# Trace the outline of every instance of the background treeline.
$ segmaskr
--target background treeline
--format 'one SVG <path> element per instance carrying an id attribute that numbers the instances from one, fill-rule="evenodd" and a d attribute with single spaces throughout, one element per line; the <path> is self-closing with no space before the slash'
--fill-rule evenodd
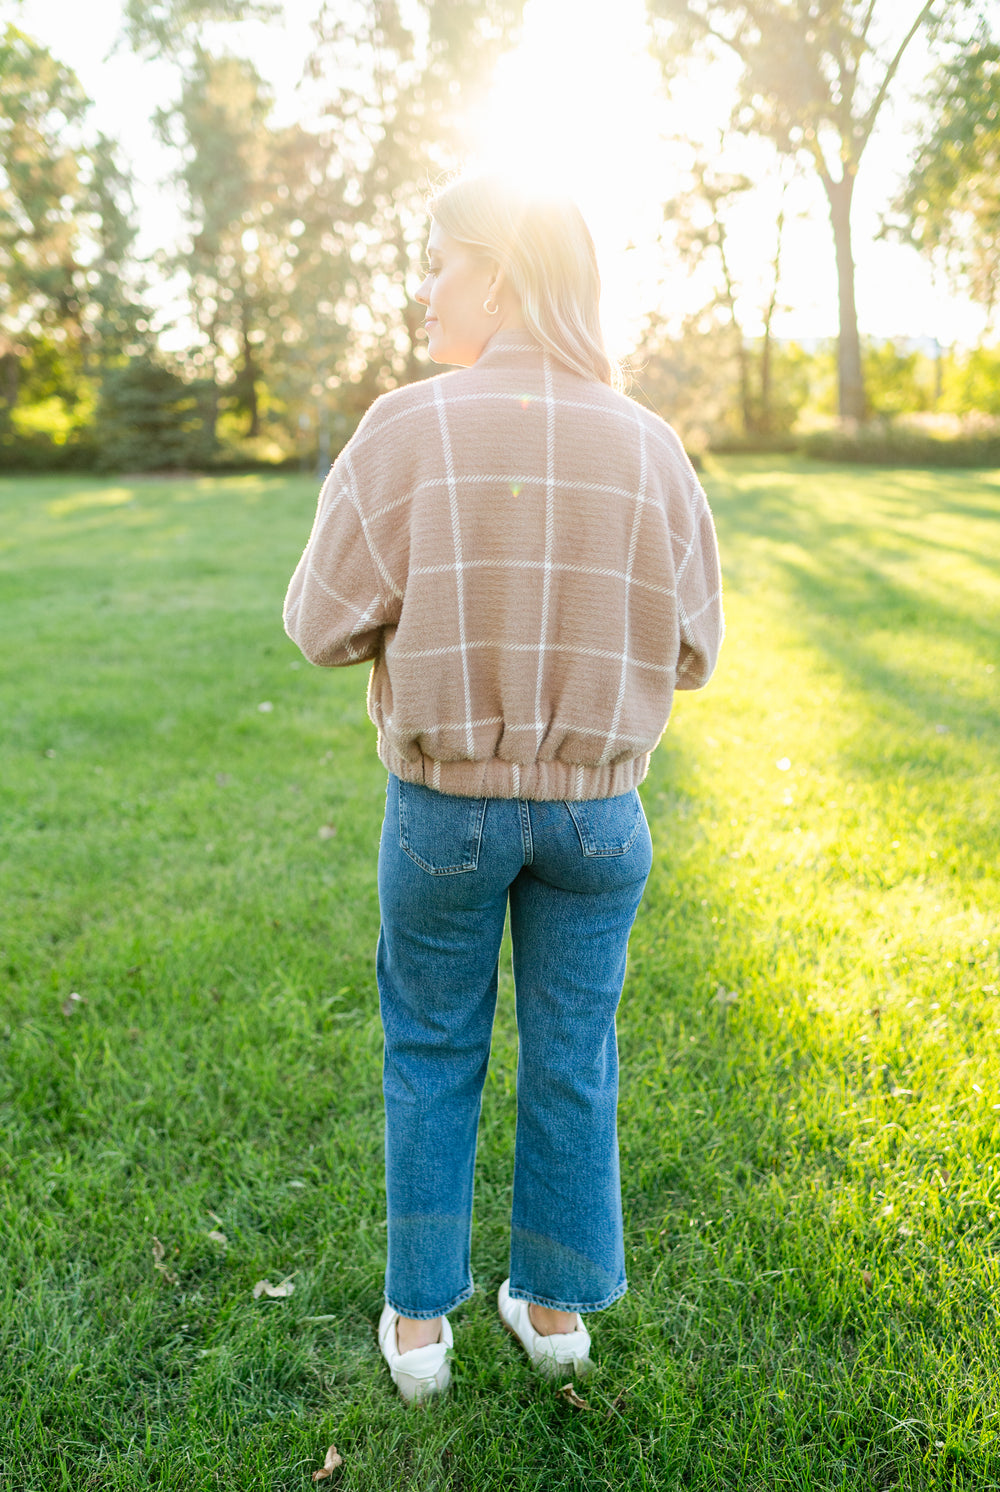
<path id="1" fill-rule="evenodd" d="M 0 32 L 0 465 L 7 469 L 136 469 L 243 466 L 255 462 L 325 465 L 378 391 L 432 372 L 417 335 L 423 312 L 409 297 L 423 249 L 425 188 L 463 159 L 462 116 L 483 93 L 499 57 L 517 44 L 524 0 L 352 0 L 319 10 L 304 71 L 301 122 L 286 122 L 254 64 L 229 46 L 233 22 L 280 17 L 280 5 L 238 0 L 127 1 L 123 45 L 174 65 L 176 97 L 154 120 L 177 165 L 172 183 L 186 226 L 175 244 L 141 252 L 133 187 L 118 144 L 88 128 L 88 101 L 71 70 L 11 21 Z M 728 136 L 753 138 L 765 149 L 774 241 L 753 283 L 763 286 L 747 332 L 748 291 L 734 268 L 741 215 L 762 182 L 712 169 L 727 151 L 692 142 L 684 190 L 664 204 L 662 246 L 666 279 L 687 266 L 707 288 L 701 309 L 678 320 L 667 300 L 652 310 L 632 361 L 636 388 L 680 428 L 692 445 L 763 446 L 804 440 L 817 454 L 924 454 L 930 459 L 991 459 L 1000 449 L 1000 347 L 965 350 L 864 341 L 854 306 L 851 205 L 858 164 L 909 44 L 922 33 L 936 61 L 911 172 L 897 203 L 886 204 L 885 228 L 929 255 L 951 282 L 993 308 L 1000 217 L 1000 54 L 985 13 L 968 4 L 914 5 L 907 19 L 890 0 L 792 0 L 766 7 L 723 0 L 650 0 L 650 44 L 662 63 L 665 88 L 708 55 L 735 55 L 741 68 Z M 782 294 L 786 187 L 801 172 L 817 174 L 827 196 L 837 261 L 841 332 L 829 346 L 802 348 L 771 335 Z"/>

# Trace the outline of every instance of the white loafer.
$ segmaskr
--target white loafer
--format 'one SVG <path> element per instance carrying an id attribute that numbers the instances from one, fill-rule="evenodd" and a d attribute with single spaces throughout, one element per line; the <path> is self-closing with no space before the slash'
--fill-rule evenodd
<path id="1" fill-rule="evenodd" d="M 520 1342 L 532 1363 L 546 1376 L 553 1377 L 569 1374 L 582 1377 L 594 1370 L 589 1355 L 591 1339 L 578 1313 L 576 1317 L 577 1327 L 572 1332 L 545 1336 L 537 1333 L 531 1322 L 528 1302 L 509 1296 L 509 1279 L 503 1282 L 498 1293 L 498 1308 L 502 1323 Z"/>
<path id="2" fill-rule="evenodd" d="M 453 1335 L 447 1317 L 443 1317 L 440 1342 L 401 1353 L 398 1348 L 397 1333 L 398 1313 L 386 1303 L 381 1314 L 378 1330 L 379 1348 L 390 1370 L 391 1376 L 403 1399 L 409 1402 L 420 1402 L 447 1389 L 451 1377 L 447 1354 L 453 1347 Z"/>

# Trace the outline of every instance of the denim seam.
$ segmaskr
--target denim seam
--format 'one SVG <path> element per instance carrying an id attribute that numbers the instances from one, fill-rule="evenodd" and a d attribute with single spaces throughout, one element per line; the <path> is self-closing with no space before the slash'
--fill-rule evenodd
<path id="1" fill-rule="evenodd" d="M 508 1293 L 511 1298 L 534 1303 L 547 1308 L 569 1312 L 587 1313 L 606 1309 L 624 1296 L 628 1288 L 627 1281 L 623 1280 L 621 1284 L 607 1296 L 597 1303 L 579 1302 L 566 1302 L 540 1295 L 508 1285 Z"/>
<path id="2" fill-rule="evenodd" d="M 529 803 L 525 800 L 519 800 L 518 804 L 520 817 L 524 865 L 530 865 L 533 861 L 533 841 Z"/>
<path id="3" fill-rule="evenodd" d="M 400 1315 L 409 1319 L 426 1320 L 431 1320 L 447 1314 L 471 1298 L 475 1292 L 475 1287 L 471 1284 L 453 1297 L 449 1302 L 439 1309 L 413 1311 L 399 1305 L 386 1294 L 385 1299 L 387 1304 Z"/>

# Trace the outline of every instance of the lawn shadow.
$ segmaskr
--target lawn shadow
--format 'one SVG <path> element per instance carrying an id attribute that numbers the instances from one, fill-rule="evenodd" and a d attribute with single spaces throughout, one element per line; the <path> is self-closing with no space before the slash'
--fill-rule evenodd
<path id="1" fill-rule="evenodd" d="M 996 794 L 975 805 L 970 795 L 997 776 L 998 704 L 995 687 L 998 581 L 997 480 L 989 474 L 872 473 L 741 462 L 707 480 L 722 545 L 731 626 L 719 678 L 703 699 L 686 703 L 654 759 L 643 792 L 654 840 L 654 868 L 635 930 L 620 1020 L 622 1169 L 632 1290 L 606 1331 L 627 1362 L 631 1339 L 683 1372 L 689 1394 L 709 1407 L 721 1463 L 733 1472 L 740 1450 L 803 1458 L 803 1486 L 941 1486 L 918 1471 L 931 1443 L 931 1383 L 958 1340 L 966 1356 L 983 1350 L 985 1317 L 974 1284 L 978 1246 L 966 1239 L 967 1213 L 940 1211 L 947 1144 L 988 1159 L 991 1115 L 938 1121 L 976 1048 L 977 1016 L 936 1071 L 914 1005 L 932 1005 L 935 974 L 898 955 L 939 948 L 943 929 L 919 920 L 924 869 L 859 868 L 890 793 L 925 830 L 961 835 L 964 884 L 987 900 L 995 874 Z M 775 771 L 772 718 L 791 736 L 808 714 L 815 759 L 802 779 Z M 986 1422 L 963 1389 L 955 1394 L 976 1425 L 955 1465 L 985 1468 Z M 883 1429 L 889 1415 L 920 1422 L 910 1438 L 888 1443 Z M 957 1002 L 976 969 L 957 952 L 951 981 Z M 839 811 L 850 854 L 838 860 L 832 837 L 830 808 Z M 803 799 L 782 815 L 779 785 L 795 783 Z M 897 921 L 912 892 L 913 922 Z"/>
<path id="2" fill-rule="evenodd" d="M 934 735 L 995 739 L 1000 720 L 1000 693 L 992 673 L 1000 667 L 1000 476 L 990 473 L 877 472 L 838 467 L 829 472 L 803 466 L 802 470 L 745 472 L 709 485 L 722 540 L 728 593 L 756 598 L 770 592 L 777 616 L 790 622 L 803 641 L 824 657 L 876 720 L 911 740 L 934 745 Z M 882 771 L 882 758 L 869 760 L 869 770 Z M 863 754 L 852 765 L 864 771 Z"/>

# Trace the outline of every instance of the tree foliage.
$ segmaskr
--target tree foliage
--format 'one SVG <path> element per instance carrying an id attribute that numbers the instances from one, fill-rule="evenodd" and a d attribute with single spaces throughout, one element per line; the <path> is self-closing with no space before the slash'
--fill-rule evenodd
<path id="1" fill-rule="evenodd" d="M 187 381 L 153 354 L 144 354 L 105 372 L 96 422 L 97 469 L 112 471 L 167 469 L 204 466 L 215 450 L 214 419 L 214 389 L 209 381 Z"/>
<path id="2" fill-rule="evenodd" d="M 88 403 L 86 383 L 105 361 L 141 343 L 148 328 L 141 300 L 141 282 L 133 264 L 134 234 L 129 183 L 113 142 L 102 136 L 88 142 L 84 124 L 89 102 L 74 74 L 41 45 L 13 26 L 7 26 L 0 38 L 0 423 L 7 428 L 3 443 L 10 448 L 11 424 L 20 405 L 61 399 L 66 408 Z"/>
<path id="3" fill-rule="evenodd" d="M 839 347 L 839 405 L 842 416 L 862 420 L 866 412 L 855 295 L 855 275 L 851 233 L 851 211 L 855 181 L 863 155 L 907 49 L 920 29 L 939 25 L 947 14 L 963 8 L 963 1 L 916 0 L 902 7 L 898 0 L 649 0 L 651 14 L 661 22 L 660 56 L 669 71 L 676 49 L 725 49 L 739 59 L 741 70 L 733 114 L 735 127 L 768 138 L 784 153 L 804 156 L 816 171 L 828 198 L 837 261 L 840 320 Z"/>
<path id="4" fill-rule="evenodd" d="M 320 6 L 302 86 L 302 124 L 281 121 L 265 82 L 239 52 L 246 35 L 238 23 L 279 16 L 281 0 L 124 0 L 124 41 L 141 55 L 166 58 L 175 70 L 177 98 L 158 118 L 162 137 L 174 148 L 187 234 L 152 262 L 185 289 L 186 308 L 171 331 L 176 353 L 162 352 L 147 303 L 152 269 L 138 262 L 132 186 L 114 141 L 87 131 L 87 100 L 72 72 L 13 25 L 0 32 L 0 447 L 3 457 L 41 460 L 46 434 L 62 459 L 96 452 L 131 467 L 197 464 L 223 455 L 215 434 L 249 452 L 248 436 L 288 452 L 304 436 L 325 461 L 378 391 L 432 372 L 421 342 L 422 309 L 411 300 L 427 228 L 425 195 L 468 154 L 462 119 L 478 104 L 499 56 L 517 41 L 524 0 L 340 0 Z M 923 354 L 861 344 L 855 315 L 851 207 L 857 168 L 913 36 L 966 10 L 962 0 L 648 0 L 666 73 L 684 52 L 728 50 L 740 63 L 731 121 L 737 130 L 769 140 L 785 163 L 807 159 L 828 195 L 838 263 L 841 327 L 836 378 L 832 350 L 815 355 L 776 344 L 770 332 L 780 296 L 782 207 L 766 273 L 741 283 L 735 244 L 744 202 L 761 184 L 701 161 L 667 211 L 674 247 L 701 274 L 715 266 L 706 304 L 683 328 L 680 347 L 665 319 L 649 318 L 639 382 L 662 411 L 697 439 L 766 440 L 785 435 L 802 408 L 822 416 L 837 386 L 841 413 L 870 410 L 887 418 L 921 400 L 941 410 L 950 386 L 947 362 L 939 358 L 929 382 Z M 991 305 L 995 302 L 1000 215 L 1000 51 L 984 37 L 979 47 L 951 57 L 936 76 L 925 133 L 899 211 L 903 231 Z M 961 398 L 989 405 L 987 363 L 968 372 Z"/>
<path id="5" fill-rule="evenodd" d="M 175 56 L 185 50 L 198 47 L 205 26 L 213 22 L 234 22 L 257 19 L 264 20 L 280 18 L 281 0 L 125 0 L 123 8 L 124 38 L 133 50 L 143 56 Z"/>
<path id="6" fill-rule="evenodd" d="M 31 343 L 44 337 L 79 342 L 82 325 L 82 288 L 78 249 L 86 192 L 73 135 L 89 104 L 74 74 L 21 31 L 9 24 L 0 39 L 0 339 L 0 359 L 0 400 L 8 415 L 18 397 L 20 362 Z"/>
<path id="7" fill-rule="evenodd" d="M 314 80 L 335 80 L 325 95 L 324 123 L 337 139 L 345 203 L 354 208 L 340 223 L 351 265 L 340 304 L 353 325 L 353 361 L 344 370 L 350 380 L 366 370 L 365 383 L 380 386 L 421 375 L 427 365 L 418 352 L 423 310 L 412 301 L 407 288 L 428 231 L 424 203 L 428 188 L 463 164 L 468 146 L 460 130 L 464 114 L 486 86 L 499 55 L 515 44 L 525 0 L 423 0 L 404 9 L 396 0 L 347 0 L 334 9 L 324 8 L 316 25 L 316 42 L 307 67 Z"/>
<path id="8" fill-rule="evenodd" d="M 904 234 L 930 257 L 943 259 L 952 280 L 992 313 L 1000 291 L 1000 45 L 983 37 L 978 44 L 939 66 L 928 96 L 926 122 L 909 177 L 896 206 Z"/>
<path id="9" fill-rule="evenodd" d="M 322 323 L 333 347 L 341 347 L 329 296 L 314 295 L 317 260 L 323 259 L 327 283 L 338 280 L 338 247 L 327 232 L 340 210 L 340 191 L 330 167 L 330 141 L 294 126 L 277 129 L 270 126 L 271 99 L 255 68 L 246 60 L 197 51 L 183 78 L 180 100 L 158 120 L 165 140 L 180 147 L 179 178 L 190 222 L 190 236 L 168 265 L 185 273 L 196 331 L 192 353 L 194 367 L 207 368 L 218 384 L 229 385 L 230 400 L 247 415 L 247 435 L 259 435 L 261 381 L 276 381 L 278 364 L 287 364 L 305 343 L 314 348 Z"/>
<path id="10" fill-rule="evenodd" d="M 455 121 L 512 37 L 524 0 L 426 0 L 402 10 L 395 0 L 355 0 L 322 9 L 314 25 L 315 42 L 307 64 L 307 106 L 315 116 L 309 128 L 273 126 L 269 93 L 249 62 L 201 47 L 199 19 L 245 20 L 261 13 L 261 6 L 230 0 L 165 0 L 157 10 L 130 7 L 128 36 L 134 46 L 171 55 L 182 73 L 178 101 L 159 118 L 163 137 L 183 151 L 178 173 L 190 226 L 189 239 L 168 264 L 186 277 L 199 346 L 190 358 L 193 372 L 210 366 L 223 389 L 223 402 L 244 412 L 248 434 L 261 429 L 263 396 L 278 401 L 287 420 L 318 429 L 321 446 L 348 430 L 378 390 L 428 371 L 418 336 L 423 312 L 411 301 L 408 284 L 427 229 L 422 200 L 428 183 L 461 162 L 462 144 Z M 334 431 L 334 399 L 345 428 Z"/>
<path id="11" fill-rule="evenodd" d="M 715 313 L 730 332 L 731 353 L 737 372 L 738 391 L 734 412 L 744 436 L 765 436 L 786 430 L 795 418 L 787 403 L 775 398 L 773 322 L 778 307 L 782 265 L 787 177 L 781 179 L 765 302 L 755 308 L 764 334 L 754 343 L 745 329 L 746 287 L 741 283 L 734 260 L 734 208 L 737 214 L 751 192 L 760 191 L 760 183 L 743 174 L 716 170 L 699 154 L 693 160 L 686 189 L 665 204 L 664 211 L 674 250 L 691 270 L 714 270 L 714 291 L 701 315 Z"/>

